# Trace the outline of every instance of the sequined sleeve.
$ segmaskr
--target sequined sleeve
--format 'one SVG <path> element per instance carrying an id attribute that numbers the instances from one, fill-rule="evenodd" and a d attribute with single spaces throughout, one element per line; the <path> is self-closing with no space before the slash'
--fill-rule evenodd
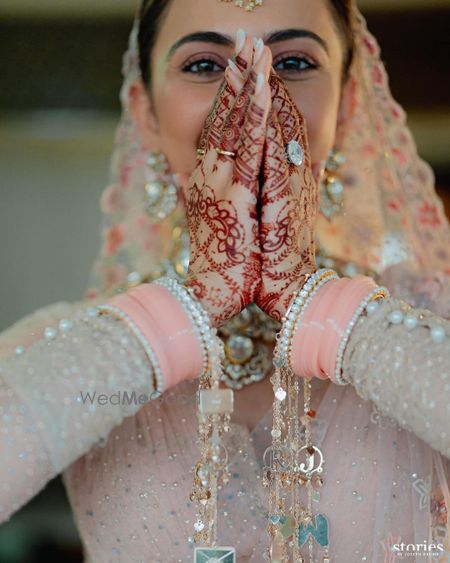
<path id="1" fill-rule="evenodd" d="M 0 361 L 0 522 L 7 519 L 41 489 L 53 477 L 96 444 L 104 441 L 111 430 L 127 416 L 135 414 L 149 398 L 153 389 L 149 360 L 137 339 L 120 320 L 108 315 L 96 317 L 88 314 L 85 307 L 55 326 L 46 328 L 46 337 L 41 336 L 24 349 L 20 348 Z"/>
<path id="2" fill-rule="evenodd" d="M 443 318 L 450 319 L 450 278 L 449 274 L 442 271 L 435 271 L 431 273 L 422 273 L 406 263 L 400 263 L 385 270 L 378 282 L 389 288 L 391 294 L 395 297 L 403 300 L 415 307 L 429 310 Z"/>
<path id="3" fill-rule="evenodd" d="M 380 411 L 396 421 L 403 427 L 412 431 L 436 450 L 450 458 L 450 322 L 439 317 L 427 310 L 413 309 L 403 301 L 389 298 L 371 315 L 361 317 L 355 326 L 345 352 L 343 366 L 345 375 L 361 397 L 373 401 Z"/>

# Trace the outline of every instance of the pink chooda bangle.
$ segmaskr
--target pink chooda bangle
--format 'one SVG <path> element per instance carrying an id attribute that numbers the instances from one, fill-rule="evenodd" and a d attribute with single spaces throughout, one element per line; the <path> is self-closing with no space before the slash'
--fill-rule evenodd
<path id="1" fill-rule="evenodd" d="M 125 293 L 114 296 L 108 303 L 124 312 L 140 331 L 154 352 L 164 379 L 164 391 L 185 380 L 195 379 L 202 373 L 202 349 L 194 326 L 180 302 L 164 286 L 153 284 L 142 284 L 129 290 Z"/>
<path id="2" fill-rule="evenodd" d="M 339 291 L 341 283 L 347 280 L 335 279 L 328 281 L 319 289 L 305 309 L 302 317 L 294 334 L 293 341 L 293 347 L 291 359 L 291 364 L 295 374 L 301 374 L 305 378 L 317 377 L 321 379 L 326 379 L 327 375 L 322 375 L 319 362 L 319 355 L 320 345 L 325 327 L 325 323 L 320 320 L 326 318 L 325 313 L 329 310 L 336 294 Z"/>
<path id="3" fill-rule="evenodd" d="M 377 287 L 372 279 L 365 276 L 358 276 L 352 279 L 346 278 L 330 281 L 318 290 L 304 312 L 299 326 L 294 334 L 292 346 L 292 367 L 297 376 L 310 378 L 315 376 L 321 379 L 329 378 L 336 383 L 335 372 L 339 347 L 348 326 L 361 301 Z"/>
<path id="4" fill-rule="evenodd" d="M 365 297 L 373 291 L 377 286 L 373 279 L 365 276 L 358 276 L 348 281 L 350 282 L 343 288 L 331 310 L 328 311 L 326 321 L 327 329 L 326 327 L 320 349 L 321 367 L 324 373 L 326 373 L 333 382 L 337 383 L 335 376 L 337 357 L 340 344 L 345 334 L 347 328 L 355 312 Z"/>

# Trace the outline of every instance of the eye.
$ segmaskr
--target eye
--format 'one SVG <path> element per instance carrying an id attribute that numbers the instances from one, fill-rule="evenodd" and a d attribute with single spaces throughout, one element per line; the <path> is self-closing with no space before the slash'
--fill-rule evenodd
<path id="1" fill-rule="evenodd" d="M 186 63 L 182 68 L 182 72 L 196 74 L 202 76 L 225 72 L 224 71 L 224 67 L 212 59 L 204 58 Z"/>
<path id="2" fill-rule="evenodd" d="M 296 72 L 304 72 L 309 70 L 313 70 L 318 68 L 317 64 L 313 63 L 309 60 L 307 58 L 293 55 L 285 56 L 275 61 L 273 65 L 274 69 L 281 72 L 287 72 L 291 73 Z"/>

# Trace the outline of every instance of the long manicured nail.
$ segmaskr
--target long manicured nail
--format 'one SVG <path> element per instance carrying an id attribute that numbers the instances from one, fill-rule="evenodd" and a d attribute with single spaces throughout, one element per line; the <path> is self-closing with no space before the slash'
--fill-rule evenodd
<path id="1" fill-rule="evenodd" d="M 253 37 L 253 43 L 255 51 L 254 58 L 254 64 L 256 64 L 260 58 L 263 52 L 264 48 L 264 43 L 262 39 L 260 39 Z"/>
<path id="2" fill-rule="evenodd" d="M 237 30 L 236 38 L 235 51 L 237 55 L 242 49 L 245 42 L 246 36 L 246 32 L 242 29 Z"/>
<path id="3" fill-rule="evenodd" d="M 228 60 L 228 65 L 229 67 L 239 78 L 244 79 L 244 77 L 242 74 L 242 73 L 233 60 L 229 59 Z"/>
<path id="4" fill-rule="evenodd" d="M 255 95 L 258 95 L 261 91 L 264 85 L 265 81 L 265 75 L 262 73 L 258 73 L 257 75 L 255 91 Z"/>

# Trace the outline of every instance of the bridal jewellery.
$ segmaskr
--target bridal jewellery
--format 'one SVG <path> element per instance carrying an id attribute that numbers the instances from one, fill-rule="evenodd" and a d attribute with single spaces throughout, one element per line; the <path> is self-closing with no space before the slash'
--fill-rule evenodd
<path id="1" fill-rule="evenodd" d="M 293 296 L 277 340 L 277 345 L 274 352 L 274 363 L 275 371 L 271 379 L 274 393 L 273 414 L 272 445 L 266 449 L 263 458 L 264 463 L 262 485 L 269 490 L 269 512 L 267 529 L 271 543 L 264 555 L 265 559 L 273 563 L 282 563 L 289 560 L 288 551 L 292 554 L 294 563 L 303 563 L 300 548 L 308 541 L 311 562 L 313 558 L 313 537 L 325 550 L 324 563 L 329 562 L 328 551 L 328 521 L 323 514 L 313 515 L 312 501 L 318 501 L 320 497 L 319 489 L 323 484 L 322 474 L 324 461 L 322 452 L 312 443 L 310 422 L 314 419 L 315 414 L 310 405 L 311 385 L 309 380 L 304 379 L 304 400 L 303 415 L 299 418 L 299 378 L 294 375 L 290 363 L 290 353 L 295 329 L 306 307 L 314 295 L 322 285 L 338 277 L 334 271 L 323 269 L 309 276 L 306 282 Z M 302 488 L 306 489 L 307 500 L 302 499 Z"/>
<path id="2" fill-rule="evenodd" d="M 229 3 L 234 2 L 234 5 L 238 7 L 243 8 L 248 12 L 252 11 L 256 8 L 254 7 L 262 6 L 263 4 L 263 0 L 220 0 L 223 2 Z"/>
<path id="3" fill-rule="evenodd" d="M 323 285 L 340 280 L 335 270 L 321 269 L 306 277 L 306 281 L 294 294 L 278 334 L 273 359 L 275 370 L 271 378 L 274 393 L 272 443 L 263 454 L 262 485 L 269 490 L 267 531 L 270 538 L 270 545 L 263 554 L 264 559 L 273 563 L 312 563 L 318 561 L 317 546 L 322 550 L 322 563 L 331 563 L 329 548 L 329 523 L 326 515 L 314 509 L 312 504 L 320 501 L 320 490 L 324 483 L 323 475 L 324 456 L 320 448 L 313 443 L 311 424 L 317 414 L 311 407 L 311 379 L 303 378 L 303 413 L 299 415 L 299 377 L 295 375 L 292 366 L 292 356 L 294 336 L 306 310 Z M 229 431 L 231 414 L 233 410 L 233 390 L 219 388 L 221 363 L 225 356 L 223 344 L 210 324 L 206 313 L 190 291 L 174 280 L 166 279 L 156 283 L 163 283 L 190 312 L 206 349 L 203 373 L 200 377 L 197 408 L 199 427 L 199 443 L 201 456 L 194 468 L 194 482 L 190 498 L 197 503 L 197 518 L 194 525 L 195 563 L 220 560 L 235 563 L 236 552 L 234 547 L 217 546 L 217 491 L 229 482 L 228 453 L 221 441 L 223 433 Z M 356 321 L 375 299 L 388 296 L 383 287 L 370 291 L 357 307 L 341 339 L 337 361 L 339 372 L 342 368 L 342 354 Z M 350 280 L 345 286 L 362 285 L 365 289 L 364 280 L 355 280 L 354 285 Z M 308 560 L 303 556 L 301 550 L 306 544 L 309 554 Z M 340 379 L 337 384 L 346 385 L 346 381 Z M 352 300 L 343 299 L 344 305 Z"/>
<path id="4" fill-rule="evenodd" d="M 345 158 L 343 154 L 335 149 L 332 149 L 329 154 L 325 166 L 325 171 L 320 183 L 320 208 L 323 215 L 330 220 L 342 211 L 344 203 L 344 186 L 337 174 L 338 169 L 345 163 Z"/>
<path id="5" fill-rule="evenodd" d="M 196 513 L 197 517 L 194 526 L 194 542 L 204 546 L 195 546 L 194 563 L 205 563 L 209 561 L 221 561 L 228 563 L 235 563 L 235 547 L 217 546 L 217 490 L 228 483 L 231 476 L 228 466 L 228 453 L 226 448 L 221 442 L 222 433 L 230 431 L 230 419 L 233 408 L 233 391 L 229 389 L 221 389 L 219 385 L 224 353 L 222 341 L 218 338 L 216 329 L 212 328 L 207 314 L 196 299 L 190 289 L 169 278 L 163 278 L 154 282 L 167 288 L 180 302 L 188 313 L 197 329 L 204 352 L 203 369 L 199 382 L 199 386 L 197 394 L 198 440 L 201 456 L 194 468 L 194 479 L 190 500 L 197 503 Z"/>
<path id="6" fill-rule="evenodd" d="M 245 9 L 245 11 L 249 12 L 253 11 L 257 7 L 263 5 L 264 0 L 219 0 L 222 2 L 229 3 L 233 2 L 235 6 Z M 154 0 L 148 0 L 146 5 L 143 11 L 142 17 L 144 16 L 149 8 L 152 4 Z"/>
<path id="7" fill-rule="evenodd" d="M 230 388 L 238 390 L 250 384 L 263 380 L 272 370 L 272 349 L 276 341 L 276 335 L 281 325 L 262 311 L 255 304 L 251 304 L 222 326 L 217 332 L 224 344 L 225 356 L 220 380 Z M 182 284 L 186 278 L 189 264 L 189 237 L 186 225 L 185 214 L 175 209 L 164 218 L 171 233 L 168 255 L 147 272 L 131 271 L 124 282 L 116 286 L 117 292 L 125 291 L 142 283 L 149 283 L 163 276 L 172 277 Z M 332 268 L 342 275 L 348 277 L 360 274 L 375 276 L 375 272 L 362 270 L 351 263 L 340 263 L 325 255 L 320 247 L 316 259 L 319 267 Z M 167 181 L 166 157 L 158 153 L 152 153 L 151 163 L 153 174 L 152 181 Z M 180 205 L 183 199 L 178 195 L 177 201 Z M 153 215 L 158 216 L 156 211 Z"/>
<path id="8" fill-rule="evenodd" d="M 146 211 L 148 215 L 154 223 L 160 222 L 169 216 L 175 209 L 177 204 L 178 196 L 177 188 L 171 180 L 169 169 L 169 165 L 165 155 L 159 152 L 151 152 L 146 161 L 147 166 L 145 171 L 146 179 L 145 187 L 146 201 Z"/>
<path id="9" fill-rule="evenodd" d="M 268 532 L 271 543 L 264 553 L 264 558 L 272 563 L 306 563 L 307 559 L 301 553 L 300 548 L 306 545 L 309 553 L 308 563 L 319 562 L 316 545 L 322 552 L 322 563 L 330 563 L 329 540 L 329 524 L 326 515 L 313 509 L 313 503 L 320 502 L 320 490 L 324 483 L 322 474 L 325 461 L 322 451 L 313 443 L 311 426 L 317 413 L 311 408 L 311 379 L 303 376 L 303 412 L 299 417 L 299 376 L 295 374 L 292 365 L 293 341 L 307 309 L 318 292 L 325 284 L 338 282 L 339 276 L 334 270 L 320 269 L 308 277 L 306 281 L 294 294 L 283 321 L 274 352 L 274 373 L 271 378 L 274 394 L 273 412 L 272 445 L 267 448 L 263 457 L 262 485 L 269 490 Z M 343 355 L 352 330 L 360 316 L 365 312 L 371 315 L 378 306 L 378 299 L 388 297 L 388 291 L 380 286 L 367 293 L 356 308 L 344 331 L 339 333 L 335 372 L 330 379 L 340 385 L 348 385 L 342 374 Z M 361 279 L 347 282 L 347 287 L 367 287 Z M 342 298 L 344 309 L 348 305 L 353 309 L 355 305 L 350 299 Z M 326 320 L 338 318 L 335 311 Z M 317 316 L 316 321 L 320 323 L 323 319 Z"/>
<path id="10" fill-rule="evenodd" d="M 145 203 L 147 212 L 153 222 L 162 224 L 166 220 L 172 234 L 167 257 L 155 265 L 151 272 L 143 273 L 135 271 L 129 273 L 125 283 L 117 286 L 117 291 L 125 290 L 145 282 L 149 283 L 163 276 L 171 277 L 182 283 L 186 279 L 189 262 L 189 238 L 185 222 L 185 214 L 175 212 L 182 201 L 169 170 L 167 158 L 161 152 L 151 152 L 148 157 L 146 163 Z M 225 354 L 220 380 L 230 388 L 238 390 L 252 383 L 259 382 L 269 374 L 272 368 L 272 355 L 271 350 L 275 343 L 276 334 L 280 329 L 280 324 L 269 317 L 253 303 L 229 321 L 217 331 L 224 344 Z M 343 264 L 342 268 L 333 260 L 325 256 L 320 248 L 316 263 L 321 267 L 333 268 L 343 275 L 351 277 L 359 273 L 373 276 L 373 272 L 363 271 L 351 264 Z M 286 157 L 294 166 L 303 159 L 301 146 L 297 147 L 296 141 L 292 140 L 286 147 Z M 344 160 L 336 155 L 332 158 L 333 151 L 329 157 L 327 166 L 330 172 L 333 168 L 332 160 L 339 164 Z M 199 155 L 204 155 L 204 150 L 198 148 Z"/>
<path id="11" fill-rule="evenodd" d="M 236 156 L 236 153 L 232 151 L 230 151 L 224 150 L 220 148 L 217 148 L 215 149 L 218 155 L 227 156 L 233 158 Z"/>
<path id="12" fill-rule="evenodd" d="M 286 146 L 286 158 L 287 162 L 296 166 L 300 166 L 303 162 L 304 158 L 304 153 L 302 148 L 300 144 L 295 140 L 291 140 Z"/>

